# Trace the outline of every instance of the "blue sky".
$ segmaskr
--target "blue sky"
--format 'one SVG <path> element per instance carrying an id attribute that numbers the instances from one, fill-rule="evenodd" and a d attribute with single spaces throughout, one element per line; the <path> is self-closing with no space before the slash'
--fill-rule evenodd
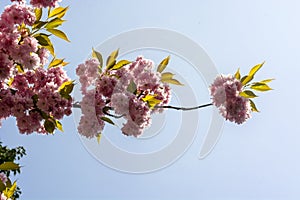
<path id="1" fill-rule="evenodd" d="M 151 173 L 135 174 L 120 172 L 107 167 L 91 156 L 83 145 L 76 131 L 76 124 L 72 116 L 63 120 L 65 133 L 58 132 L 53 136 L 42 136 L 34 134 L 28 136 L 20 135 L 16 129 L 14 119 L 7 119 L 0 130 L 1 141 L 10 146 L 23 145 L 27 150 L 27 156 L 22 161 L 22 173 L 18 178 L 18 182 L 23 191 L 22 200 L 47 199 L 179 199 L 207 199 L 211 200 L 228 199 L 299 199 L 300 167 L 299 156 L 300 152 L 299 117 L 300 108 L 296 105 L 299 95 L 297 87 L 300 71 L 299 65 L 300 39 L 299 11 L 300 2 L 295 0 L 279 1 L 267 0 L 240 1 L 236 0 L 220 1 L 215 0 L 207 1 L 138 1 L 134 0 L 126 1 L 98 1 L 86 0 L 84 1 L 63 1 L 62 6 L 70 6 L 63 29 L 69 36 L 71 43 L 55 40 L 55 46 L 60 57 L 64 57 L 71 63 L 66 68 L 70 77 L 75 80 L 75 67 L 89 55 L 91 49 L 114 35 L 137 28 L 154 27 L 173 30 L 187 36 L 204 48 L 220 73 L 226 74 L 235 72 L 239 66 L 244 75 L 255 64 L 266 61 L 265 65 L 257 75 L 257 79 L 277 78 L 271 85 L 276 90 L 260 95 L 256 102 L 262 113 L 256 114 L 247 123 L 240 126 L 225 122 L 220 140 L 211 154 L 202 161 L 197 158 L 206 128 L 200 129 L 199 133 L 190 147 L 177 161 L 165 168 Z M 208 109 L 200 112 L 205 118 L 203 124 L 208 120 L 212 110 Z M 209 99 L 205 90 L 201 100 Z M 9 1 L 5 0 L 0 3 L 2 9 Z M 113 132 L 119 133 L 114 129 L 107 129 Z"/>

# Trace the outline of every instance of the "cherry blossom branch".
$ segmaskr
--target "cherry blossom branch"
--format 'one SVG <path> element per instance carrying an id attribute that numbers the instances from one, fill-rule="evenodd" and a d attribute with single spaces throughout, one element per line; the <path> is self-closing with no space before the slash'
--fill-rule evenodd
<path id="1" fill-rule="evenodd" d="M 184 107 L 168 106 L 155 106 L 155 108 L 165 108 L 179 110 L 185 111 L 194 110 L 206 107 L 213 105 L 212 103 L 207 103 L 209 104 L 205 104 L 193 107 Z"/>

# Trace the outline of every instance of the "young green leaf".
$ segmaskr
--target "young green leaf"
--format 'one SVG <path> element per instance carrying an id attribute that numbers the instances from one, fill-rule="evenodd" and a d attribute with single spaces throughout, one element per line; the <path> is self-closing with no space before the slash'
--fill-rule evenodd
<path id="1" fill-rule="evenodd" d="M 256 95 L 255 95 L 252 91 L 248 90 L 246 90 L 244 91 L 239 93 L 240 96 L 247 98 L 254 98 L 258 96 Z"/>
<path id="2" fill-rule="evenodd" d="M 52 56 L 53 55 L 54 57 L 54 48 L 52 43 L 50 39 L 49 40 L 49 35 L 41 33 L 39 33 L 33 36 L 34 37 L 38 40 L 38 42 L 39 44 L 47 49 L 48 49 Z"/>
<path id="3" fill-rule="evenodd" d="M 143 101 L 148 103 L 149 108 L 152 109 L 158 104 L 163 100 L 161 100 L 154 98 L 158 95 L 151 95 L 149 94 L 147 95 L 143 98 L 142 99 Z"/>
<path id="4" fill-rule="evenodd" d="M 33 30 L 42 28 L 43 26 L 47 24 L 47 22 L 43 21 L 39 21 L 35 22 L 32 26 L 32 28 Z"/>
<path id="5" fill-rule="evenodd" d="M 268 83 L 276 79 L 266 79 L 259 82 L 264 83 Z"/>
<path id="6" fill-rule="evenodd" d="M 97 143 L 100 144 L 101 134 L 102 133 L 98 133 L 96 137 L 97 139 Z"/>
<path id="7" fill-rule="evenodd" d="M 137 93 L 137 87 L 133 80 L 131 80 L 127 88 L 127 91 L 132 93 L 135 94 Z"/>
<path id="8" fill-rule="evenodd" d="M 238 69 L 234 76 L 236 79 L 240 80 L 241 76 L 239 67 Z"/>
<path id="9" fill-rule="evenodd" d="M 64 24 L 62 23 L 66 21 L 67 20 L 63 20 L 59 18 L 55 18 L 53 19 L 46 24 L 45 28 L 48 29 L 52 29 L 56 28 L 61 25 Z"/>
<path id="10" fill-rule="evenodd" d="M 253 112 L 259 112 L 259 111 L 256 106 L 254 102 L 250 99 L 249 98 L 251 109 Z"/>
<path id="11" fill-rule="evenodd" d="M 106 69 L 110 70 L 109 69 L 115 65 L 117 56 L 118 56 L 119 50 L 118 48 L 115 52 L 114 50 L 107 59 L 106 64 L 106 66 L 107 64 Z"/>
<path id="12" fill-rule="evenodd" d="M 245 85 L 251 81 L 254 77 L 254 76 L 259 69 L 264 65 L 264 61 L 263 63 L 256 65 L 251 69 L 247 76 L 246 75 L 244 79 L 242 79 L 242 85 Z"/>
<path id="13" fill-rule="evenodd" d="M 56 17 L 61 18 L 64 16 L 69 8 L 70 7 L 64 7 L 66 8 L 62 7 L 58 7 L 52 10 L 49 10 L 48 14 L 48 18 Z"/>
<path id="14" fill-rule="evenodd" d="M 97 51 L 93 48 L 92 51 L 92 57 L 96 58 L 99 62 L 100 64 L 100 68 L 102 68 L 103 64 L 103 59 L 101 53 Z"/>
<path id="15" fill-rule="evenodd" d="M 119 61 L 115 64 L 115 65 L 111 67 L 111 70 L 117 70 L 131 63 L 130 61 L 126 60 L 121 60 Z"/>
<path id="16" fill-rule="evenodd" d="M 16 182 L 16 180 L 10 188 L 6 188 L 4 192 L 3 190 L 3 194 L 8 198 L 6 199 L 10 199 L 14 194 L 17 187 Z"/>
<path id="17" fill-rule="evenodd" d="M 177 80 L 175 79 L 164 79 L 166 80 L 162 80 L 162 82 L 176 85 L 182 85 L 180 86 L 185 85 L 183 84 Z"/>
<path id="18" fill-rule="evenodd" d="M 56 67 L 62 65 L 64 63 L 64 59 L 53 59 L 50 63 L 48 67 L 49 68 Z"/>
<path id="19" fill-rule="evenodd" d="M 68 100 L 72 98 L 70 95 L 70 94 L 73 90 L 74 86 L 74 81 L 67 81 L 65 82 L 60 86 L 58 90 L 60 94 L 63 98 L 68 99 Z"/>
<path id="20" fill-rule="evenodd" d="M 157 73 L 158 72 L 162 73 L 165 68 L 166 68 L 169 62 L 170 58 L 170 56 L 167 57 L 161 61 L 162 62 L 158 65 L 157 69 Z"/>
<path id="21" fill-rule="evenodd" d="M 163 73 L 161 75 L 161 79 L 162 81 L 166 80 L 173 79 L 173 77 L 175 74 L 168 72 Z"/>
<path id="22" fill-rule="evenodd" d="M 67 36 L 63 31 L 56 29 L 46 29 L 47 31 L 60 38 L 66 41 L 70 42 L 70 41 Z"/>
<path id="23" fill-rule="evenodd" d="M 271 88 L 265 83 L 261 82 L 257 82 L 257 83 L 252 84 L 250 88 L 254 90 L 263 92 L 264 91 L 268 91 L 273 89 Z"/>
<path id="24" fill-rule="evenodd" d="M 36 20 L 36 22 L 40 21 L 40 20 L 42 16 L 42 8 L 36 8 L 34 9 Z"/>
<path id="25" fill-rule="evenodd" d="M 116 125 L 114 123 L 110 118 L 106 117 L 101 117 L 101 121 L 102 120 L 113 125 Z"/>
<path id="26" fill-rule="evenodd" d="M 20 166 L 17 164 L 13 162 L 5 162 L 0 165 L 0 170 L 8 171 L 9 170 L 15 170 L 20 169 Z"/>
<path id="27" fill-rule="evenodd" d="M 55 119 L 56 124 L 56 128 L 62 132 L 64 132 L 63 127 L 60 121 L 56 120 Z"/>

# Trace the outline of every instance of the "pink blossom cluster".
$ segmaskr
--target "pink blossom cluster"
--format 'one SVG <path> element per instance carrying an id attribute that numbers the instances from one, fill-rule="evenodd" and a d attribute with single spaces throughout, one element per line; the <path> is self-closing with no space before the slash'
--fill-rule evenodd
<path id="1" fill-rule="evenodd" d="M 111 115 L 113 110 L 113 115 L 117 116 L 121 116 L 127 120 L 121 129 L 124 135 L 132 135 L 136 137 L 142 134 L 143 130 L 151 124 L 151 114 L 163 111 L 160 109 L 150 107 L 147 101 L 143 100 L 149 95 L 154 98 L 158 102 L 157 105 L 161 106 L 169 103 L 171 95 L 169 85 L 161 82 L 160 73 L 156 72 L 153 72 L 154 65 L 153 61 L 138 56 L 135 61 L 117 70 L 106 70 L 101 73 L 99 71 L 99 62 L 95 59 L 90 59 L 77 67 L 76 72 L 79 77 L 79 80 L 81 84 L 81 91 L 84 96 L 81 103 L 81 107 L 83 114 L 80 121 L 78 129 L 79 133 L 88 137 L 93 137 L 104 128 L 103 118 L 106 114 Z M 93 126 L 97 132 L 91 131 L 90 123 L 96 123 L 96 118 L 99 124 Z M 88 136 L 86 130 L 90 130 Z"/>
<path id="2" fill-rule="evenodd" d="M 16 117 L 17 125 L 20 133 L 26 133 L 28 134 L 34 132 L 43 133 L 47 133 L 42 123 L 45 120 L 50 116 L 57 120 L 62 119 L 64 115 L 70 115 L 72 112 L 72 99 L 63 98 L 59 92 L 59 87 L 65 82 L 69 80 L 64 70 L 60 67 L 51 68 L 46 70 L 40 67 L 34 71 L 31 70 L 26 72 L 15 75 L 13 80 L 10 86 L 1 85 L 0 90 L 0 119 L 4 119 L 10 116 Z"/>
<path id="3" fill-rule="evenodd" d="M 213 104 L 218 107 L 220 112 L 225 119 L 235 123 L 240 124 L 244 122 L 252 116 L 250 115 L 251 111 L 250 100 L 239 95 L 242 90 L 242 83 L 233 76 L 231 75 L 226 76 L 220 75 L 215 79 L 213 83 L 210 87 L 211 97 L 212 95 Z"/>
<path id="4" fill-rule="evenodd" d="M 59 5 L 58 3 L 62 1 L 63 0 L 30 0 L 30 4 L 35 7 L 58 7 Z"/>

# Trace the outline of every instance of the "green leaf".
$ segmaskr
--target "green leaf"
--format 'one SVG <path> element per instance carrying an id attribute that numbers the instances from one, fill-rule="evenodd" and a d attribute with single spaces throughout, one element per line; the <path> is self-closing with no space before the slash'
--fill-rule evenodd
<path id="1" fill-rule="evenodd" d="M 276 79 L 266 79 L 259 82 L 264 83 L 268 83 Z"/>
<path id="2" fill-rule="evenodd" d="M 53 59 L 49 65 L 48 68 L 56 67 L 62 65 L 64 63 L 64 59 Z"/>
<path id="3" fill-rule="evenodd" d="M 256 106 L 254 102 L 250 99 L 249 99 L 251 107 L 251 110 L 254 112 L 259 112 L 259 111 Z"/>
<path id="4" fill-rule="evenodd" d="M 100 144 L 101 134 L 102 133 L 98 133 L 96 137 L 97 139 L 97 143 Z"/>
<path id="5" fill-rule="evenodd" d="M 64 132 L 63 127 L 60 121 L 56 120 L 55 119 L 56 124 L 56 128 L 62 132 Z"/>
<path id="6" fill-rule="evenodd" d="M 167 66 L 169 62 L 170 58 L 170 56 L 167 57 L 161 61 L 162 62 L 158 65 L 157 69 L 158 70 L 156 71 L 161 73 Z"/>
<path id="7" fill-rule="evenodd" d="M 62 23 L 66 21 L 67 20 L 63 20 L 59 18 L 55 18 L 53 19 L 46 24 L 45 28 L 48 29 L 52 29 L 56 28 L 61 25 L 64 24 Z"/>
<path id="8" fill-rule="evenodd" d="M 42 8 L 36 8 L 34 9 L 36 20 L 36 22 L 40 20 L 42 16 Z"/>
<path id="9" fill-rule="evenodd" d="M 252 84 L 250 88 L 257 91 L 263 91 L 261 92 L 265 91 L 268 91 L 273 89 L 271 88 L 265 83 L 261 82 L 256 82 L 258 83 L 254 83 L 253 86 Z"/>
<path id="10" fill-rule="evenodd" d="M 247 76 L 245 76 L 245 77 L 242 81 L 242 85 L 245 85 L 251 81 L 254 77 L 254 76 L 259 69 L 264 65 L 264 61 L 263 63 L 256 65 L 251 69 Z"/>
<path id="11" fill-rule="evenodd" d="M 70 42 L 70 41 L 67 36 L 63 31 L 56 29 L 46 29 L 47 31 L 60 38 L 66 41 Z"/>
<path id="12" fill-rule="evenodd" d="M 60 94 L 63 98 L 68 99 L 68 100 L 72 98 L 70 95 L 70 94 L 73 90 L 74 86 L 74 81 L 67 81 L 65 82 L 60 86 L 58 90 Z"/>
<path id="13" fill-rule="evenodd" d="M 158 104 L 163 100 L 161 100 L 154 98 L 158 95 L 151 95 L 149 94 L 147 95 L 143 98 L 141 99 L 145 102 L 147 102 L 150 109 L 154 108 L 157 104 Z"/>
<path id="14" fill-rule="evenodd" d="M 161 79 L 162 81 L 167 80 L 173 79 L 173 77 L 175 74 L 168 72 L 163 73 L 161 75 Z"/>
<path id="15" fill-rule="evenodd" d="M 33 29 L 39 29 L 43 27 L 43 26 L 47 24 L 47 22 L 43 21 L 39 21 L 35 22 L 32 26 Z"/>
<path id="16" fill-rule="evenodd" d="M 11 170 L 15 170 L 20 169 L 20 166 L 17 164 L 13 162 L 5 162 L 0 165 L 0 170 L 5 170 L 6 171 Z"/>
<path id="17" fill-rule="evenodd" d="M 116 125 L 114 123 L 110 118 L 106 117 L 101 117 L 101 121 L 102 120 L 109 123 L 113 125 Z"/>
<path id="18" fill-rule="evenodd" d="M 6 188 L 4 192 L 3 190 L 3 193 L 8 199 L 12 197 L 14 194 L 17 187 L 16 182 L 16 180 L 10 188 Z"/>
<path id="19" fill-rule="evenodd" d="M 240 80 L 241 76 L 239 67 L 238 69 L 234 76 L 236 79 Z"/>
<path id="20" fill-rule="evenodd" d="M 34 37 L 38 40 L 38 43 L 44 47 L 49 50 L 49 51 L 54 57 L 54 48 L 52 43 L 50 39 L 49 40 L 49 35 L 41 33 L 39 33 L 33 36 Z"/>
<path id="21" fill-rule="evenodd" d="M 255 95 L 252 91 L 248 90 L 246 90 L 244 91 L 239 93 L 240 96 L 247 98 L 254 98 L 258 96 L 256 95 Z"/>
<path id="22" fill-rule="evenodd" d="M 111 70 L 117 70 L 131 63 L 130 61 L 126 60 L 121 60 L 118 62 L 113 66 L 112 66 Z"/>
<path id="23" fill-rule="evenodd" d="M 135 94 L 137 93 L 137 87 L 133 80 L 131 80 L 127 88 L 127 91 L 132 93 Z"/>
<path id="24" fill-rule="evenodd" d="M 47 119 L 46 121 L 45 119 L 44 126 L 44 127 L 47 132 L 51 134 L 53 134 L 54 131 L 56 127 L 56 123 L 51 119 Z"/>
<path id="25" fill-rule="evenodd" d="M 106 66 L 107 64 L 106 69 L 110 69 L 111 67 L 115 65 L 117 56 L 118 56 L 119 50 L 118 48 L 115 52 L 114 50 L 107 59 L 106 64 Z"/>
<path id="26" fill-rule="evenodd" d="M 54 9 L 48 13 L 48 18 L 56 17 L 61 18 L 64 16 L 69 8 L 70 7 L 64 7 L 66 8 L 62 7 L 58 7 Z"/>
<path id="27" fill-rule="evenodd" d="M 162 80 L 162 82 L 176 85 L 182 85 L 180 86 L 185 85 L 183 84 L 177 80 L 175 79 L 165 79 L 167 80 Z"/>
<path id="28" fill-rule="evenodd" d="M 98 60 L 100 64 L 100 68 L 102 68 L 103 64 L 103 58 L 100 52 L 96 51 L 93 47 L 92 52 L 92 57 L 96 58 Z"/>

